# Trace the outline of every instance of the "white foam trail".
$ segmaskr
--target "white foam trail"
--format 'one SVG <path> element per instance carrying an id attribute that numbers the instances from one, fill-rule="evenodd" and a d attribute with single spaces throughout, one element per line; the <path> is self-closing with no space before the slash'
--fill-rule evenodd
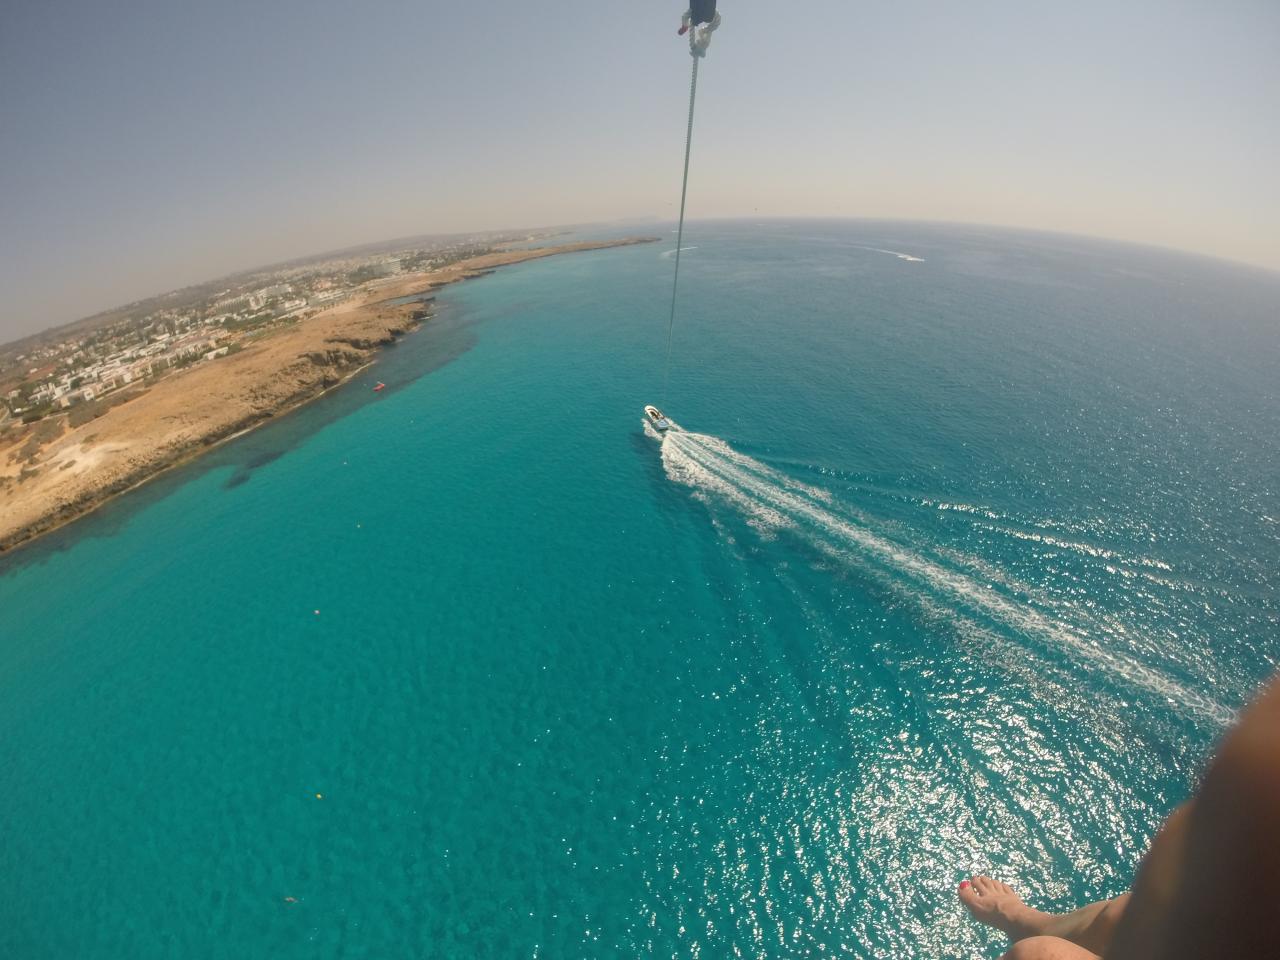
<path id="1" fill-rule="evenodd" d="M 910 262 L 925 262 L 924 258 L 917 257 L 910 254 L 892 250 L 861 245 L 852 245 L 857 248 L 874 252 L 878 252 L 897 257 L 899 259 Z"/>
<path id="2" fill-rule="evenodd" d="M 1027 603 L 1008 596 L 962 572 L 948 568 L 877 533 L 857 521 L 833 512 L 831 492 L 807 486 L 736 450 L 718 438 L 684 431 L 676 425 L 663 436 L 661 451 L 663 465 L 669 477 L 692 488 L 707 500 L 715 496 L 737 508 L 751 525 L 762 532 L 792 531 L 832 559 L 864 569 L 869 559 L 892 576 L 898 587 L 913 586 L 910 592 L 917 601 L 941 594 L 975 613 L 1000 622 L 1022 634 L 1041 638 L 1179 706 L 1189 708 L 1222 723 L 1230 722 L 1233 712 L 1146 665 L 1105 648 L 1084 629 L 1073 628 L 1048 616 Z M 1105 625 L 1097 625 L 1098 632 L 1109 633 Z"/>
<path id="3" fill-rule="evenodd" d="M 967 515 L 978 529 L 1044 545 L 1062 551 L 1101 560 L 1107 573 L 1129 579 L 1140 578 L 1180 592 L 1205 593 L 1232 599 L 1230 591 L 1218 585 L 1203 584 L 1150 572 L 1156 570 L 1166 573 L 1174 573 L 1173 565 L 1159 558 L 1126 553 L 1091 543 L 993 521 L 1008 520 L 1006 516 L 987 508 L 968 504 L 918 499 L 919 503 L 944 511 L 956 512 Z M 1039 519 L 1032 522 L 1041 527 L 1062 527 L 1063 524 L 1045 519 Z"/>
<path id="4" fill-rule="evenodd" d="M 988 524 L 983 523 L 982 527 L 991 531 L 1019 539 L 1040 543 L 1051 547 L 1100 559 L 1119 562 L 1134 566 L 1139 566 L 1168 571 L 1173 569 L 1167 562 L 1154 558 L 1135 555 L 1127 555 L 1111 549 L 1082 542 L 1069 540 L 1051 535 L 1019 529 L 1008 525 Z"/>
<path id="5" fill-rule="evenodd" d="M 664 251 L 659 256 L 664 259 L 671 259 L 675 254 L 677 250 L 672 250 Z M 684 246 L 679 248 L 681 253 L 686 253 L 689 251 L 699 249 L 696 245 L 694 246 Z"/>
<path id="6" fill-rule="evenodd" d="M 984 507 L 969 504 L 921 499 L 919 502 L 925 505 L 934 507 L 940 511 L 952 511 L 980 515 L 992 520 L 1000 520 L 1005 519 L 1003 515 Z"/>

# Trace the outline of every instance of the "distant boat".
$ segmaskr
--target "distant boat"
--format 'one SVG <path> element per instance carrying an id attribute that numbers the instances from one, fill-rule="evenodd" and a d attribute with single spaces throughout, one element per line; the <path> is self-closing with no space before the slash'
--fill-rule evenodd
<path id="1" fill-rule="evenodd" d="M 378 382 L 373 389 L 374 392 L 381 392 L 386 386 L 386 384 L 382 382 Z"/>
<path id="2" fill-rule="evenodd" d="M 644 408 L 645 415 L 649 423 L 656 429 L 661 432 L 668 430 L 670 426 L 670 423 L 662 412 L 654 406 L 647 404 Z"/>

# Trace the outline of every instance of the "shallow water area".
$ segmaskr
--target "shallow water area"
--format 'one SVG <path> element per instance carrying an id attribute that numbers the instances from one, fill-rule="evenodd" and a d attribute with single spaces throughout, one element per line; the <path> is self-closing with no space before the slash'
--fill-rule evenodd
<path id="1" fill-rule="evenodd" d="M 953 888 L 971 870 L 992 870 L 1049 909 L 1121 892 L 1160 819 L 1188 792 L 1215 736 L 1280 658 L 1275 564 L 1280 555 L 1279 277 L 1182 255 L 1047 235 L 871 222 L 694 223 L 687 228 L 669 396 L 660 393 L 673 240 L 522 264 L 436 293 L 438 315 L 346 388 L 119 501 L 0 565 L 0 953 L 11 957 L 704 956 L 995 957 L 1002 942 L 960 915 Z M 641 405 L 656 402 L 679 426 L 660 438 L 642 424 Z"/>

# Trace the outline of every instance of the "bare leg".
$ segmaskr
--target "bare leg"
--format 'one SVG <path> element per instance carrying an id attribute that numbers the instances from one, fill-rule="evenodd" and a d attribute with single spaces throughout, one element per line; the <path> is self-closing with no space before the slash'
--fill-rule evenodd
<path id="1" fill-rule="evenodd" d="M 1130 906 L 1116 931 L 1112 951 L 1115 960 L 1189 960 L 1193 958 L 1274 956 L 1280 937 L 1280 799 L 1280 678 L 1278 674 L 1260 698 L 1242 714 L 1239 724 L 1227 734 L 1195 798 L 1172 815 L 1157 836 L 1138 870 Z"/>
<path id="2" fill-rule="evenodd" d="M 1036 910 L 1026 905 L 1008 885 L 984 876 L 975 876 L 960 885 L 959 899 L 976 919 L 1003 931 L 1016 943 L 1032 938 L 1055 938 L 1068 941 L 1095 954 L 1104 953 L 1128 899 L 1128 893 L 1112 900 L 1097 902 L 1066 914 L 1056 915 Z"/>
<path id="3" fill-rule="evenodd" d="M 1133 892 L 1062 915 L 1052 915 L 1031 909 L 1006 884 L 981 876 L 962 883 L 959 898 L 978 920 L 1003 930 L 1016 942 L 1003 960 L 1178 960 L 1202 960 L 1207 957 L 1260 957 L 1270 955 L 1280 941 L 1280 914 L 1272 905 L 1280 903 L 1280 673 L 1224 739 L 1197 796 L 1170 815 L 1140 866 Z"/>
<path id="4" fill-rule="evenodd" d="M 1049 936 L 1035 936 L 1018 941 L 1009 951 L 1002 955 L 1001 960 L 1102 960 L 1098 955 L 1067 940 Z"/>

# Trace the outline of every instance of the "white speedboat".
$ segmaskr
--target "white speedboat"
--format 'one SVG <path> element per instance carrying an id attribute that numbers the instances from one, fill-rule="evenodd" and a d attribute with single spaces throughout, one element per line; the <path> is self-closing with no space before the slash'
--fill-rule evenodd
<path id="1" fill-rule="evenodd" d="M 647 420 L 658 431 L 665 431 L 669 429 L 670 423 L 661 411 L 653 405 L 645 405 L 644 412 Z"/>

